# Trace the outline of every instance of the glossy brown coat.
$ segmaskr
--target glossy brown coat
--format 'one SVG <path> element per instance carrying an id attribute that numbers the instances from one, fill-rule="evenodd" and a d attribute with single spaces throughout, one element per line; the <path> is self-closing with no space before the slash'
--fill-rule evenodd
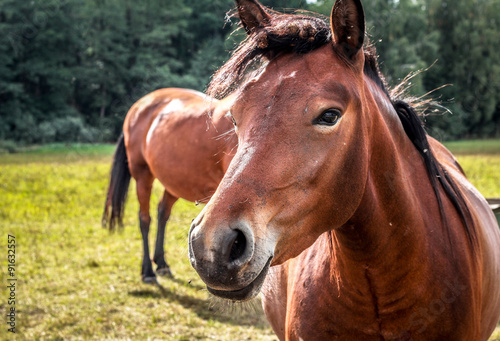
<path id="1" fill-rule="evenodd" d="M 500 316 L 500 232 L 493 214 L 484 198 L 469 182 L 453 155 L 437 141 L 429 137 L 412 142 L 379 77 L 367 74 L 374 71 L 372 57 L 361 48 L 364 36 L 364 20 L 361 3 L 356 0 L 337 0 L 332 13 L 332 41 L 305 53 L 271 51 L 265 55 L 271 60 L 238 88 L 231 112 L 237 124 L 238 150 L 214 196 L 190 227 L 190 260 L 212 294 L 232 300 L 248 300 L 262 291 L 264 311 L 280 340 L 487 340 Z M 267 10 L 254 0 L 238 1 L 240 17 L 253 40 L 263 49 L 275 42 L 274 34 L 293 34 L 300 31 L 291 42 L 315 40 L 317 30 L 312 30 L 306 19 L 280 16 Z M 426 141 L 432 154 L 457 188 L 455 195 L 465 201 L 458 211 L 439 182 L 433 185 L 418 144 Z M 435 188 L 443 202 L 440 208 Z M 336 122 L 330 118 L 338 113 Z"/>

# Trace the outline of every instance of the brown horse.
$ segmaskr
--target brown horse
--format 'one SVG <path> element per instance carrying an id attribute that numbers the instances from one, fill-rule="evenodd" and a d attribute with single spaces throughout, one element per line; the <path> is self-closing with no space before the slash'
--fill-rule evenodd
<path id="1" fill-rule="evenodd" d="M 174 203 L 180 198 L 195 202 L 206 202 L 215 191 L 228 166 L 236 148 L 236 140 L 233 125 L 227 114 L 226 105 L 230 103 L 231 97 L 221 101 L 210 98 L 196 91 L 176 88 L 168 88 L 155 91 L 143 97 L 132 106 L 125 119 L 122 133 L 115 152 L 103 217 L 103 225 L 113 230 L 117 222 L 121 225 L 126 197 L 131 176 L 136 180 L 137 195 L 140 207 L 139 218 L 144 250 L 141 273 L 144 283 L 154 283 L 156 280 L 150 257 L 148 240 L 150 220 L 149 207 L 153 180 L 158 179 L 164 187 L 164 194 L 158 206 L 158 227 L 155 250 L 153 260 L 157 266 L 156 274 L 172 276 L 164 255 L 164 245 L 165 227 Z"/>
<path id="2" fill-rule="evenodd" d="M 329 25 L 324 20 L 302 15 L 283 15 L 267 9 L 254 0 L 238 0 L 239 17 L 249 36 L 214 77 L 210 90 L 212 94 L 223 94 L 226 88 L 237 93 L 230 111 L 237 125 L 238 149 L 215 194 L 191 226 L 189 240 L 190 261 L 212 294 L 235 301 L 251 299 L 262 289 L 264 310 L 276 334 L 284 340 L 487 340 L 500 317 L 500 233 L 494 215 L 483 197 L 468 181 L 453 155 L 438 142 L 427 136 L 413 107 L 401 100 L 391 99 L 379 72 L 373 49 L 365 46 L 364 14 L 360 0 L 336 0 Z"/>

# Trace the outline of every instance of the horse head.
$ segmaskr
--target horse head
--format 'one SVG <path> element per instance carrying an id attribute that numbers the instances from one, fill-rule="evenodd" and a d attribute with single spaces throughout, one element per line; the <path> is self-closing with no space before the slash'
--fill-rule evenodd
<path id="1" fill-rule="evenodd" d="M 193 223 L 189 235 L 190 261 L 213 294 L 236 300 L 245 300 L 257 294 L 270 266 L 279 264 L 297 255 L 312 244 L 322 232 L 340 227 L 353 215 L 362 198 L 367 177 L 369 158 L 368 137 L 371 118 L 368 113 L 376 103 L 366 100 L 364 37 L 364 13 L 359 1 L 337 1 L 332 11 L 330 27 L 320 19 L 305 16 L 276 14 L 254 1 L 237 1 L 240 19 L 250 37 L 213 79 L 212 91 L 216 93 L 226 86 L 229 76 L 231 83 L 238 84 L 235 90 L 238 95 L 231 109 L 239 144 L 237 152 L 215 195 Z M 251 67 L 257 56 L 261 57 L 259 67 Z M 248 76 L 247 68 L 257 70 Z"/>

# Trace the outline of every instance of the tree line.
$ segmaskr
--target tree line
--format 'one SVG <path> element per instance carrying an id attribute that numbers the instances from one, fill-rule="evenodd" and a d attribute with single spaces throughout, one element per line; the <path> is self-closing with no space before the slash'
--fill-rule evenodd
<path id="1" fill-rule="evenodd" d="M 156 89 L 166 87 L 183 87 L 204 91 L 212 74 L 228 57 L 229 53 L 244 36 L 242 31 L 233 32 L 238 21 L 228 19 L 226 13 L 235 6 L 233 0 L 34 0 L 30 1 L 0 0 L 0 139 L 24 144 L 75 141 L 87 142 L 114 141 L 120 133 L 123 120 L 129 107 L 142 96 Z M 430 133 L 442 139 L 500 136 L 500 55 L 498 51 L 500 39 L 500 0 L 364 0 L 368 32 L 372 43 L 376 46 L 382 70 L 390 86 L 397 86 L 408 74 L 431 68 L 408 80 L 408 95 L 417 97 L 432 91 L 431 96 L 452 112 L 427 110 L 425 120 Z M 277 10 L 297 8 L 329 15 L 334 0 L 310 2 L 303 0 L 262 0 L 263 4 Z"/>

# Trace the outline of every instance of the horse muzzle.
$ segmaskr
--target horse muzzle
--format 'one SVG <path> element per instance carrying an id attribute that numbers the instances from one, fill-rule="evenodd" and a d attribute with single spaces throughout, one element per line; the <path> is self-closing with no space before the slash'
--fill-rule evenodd
<path id="1" fill-rule="evenodd" d="M 209 292 L 218 297 L 235 301 L 243 301 L 251 299 L 258 294 L 269 269 L 272 257 L 272 252 L 262 252 L 256 246 L 254 234 L 247 223 L 239 221 L 228 225 L 211 228 L 204 223 L 202 219 L 196 219 L 191 226 L 189 234 L 189 257 L 192 265 L 206 285 Z"/>

